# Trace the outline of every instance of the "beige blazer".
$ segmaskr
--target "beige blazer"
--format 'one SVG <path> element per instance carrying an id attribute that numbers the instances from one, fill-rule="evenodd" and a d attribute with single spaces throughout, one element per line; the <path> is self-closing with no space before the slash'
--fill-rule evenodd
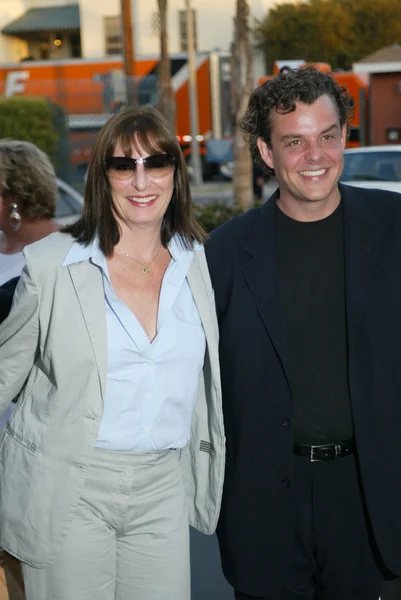
<path id="1" fill-rule="evenodd" d="M 55 233 L 25 249 L 26 267 L 16 291 L 12 311 L 0 328 L 0 414 L 6 409 L 14 398 L 18 397 L 16 408 L 0 440 L 0 545 L 13 555 L 33 566 L 45 566 L 53 561 L 68 530 L 84 484 L 102 417 L 107 365 L 106 320 L 101 272 L 87 261 L 66 266 L 61 265 L 74 240 L 67 234 Z M 187 492 L 190 524 L 206 534 L 215 531 L 221 500 L 225 455 L 218 354 L 218 333 L 213 294 L 203 249 L 196 250 L 187 276 L 205 331 L 207 347 L 192 424 L 191 443 L 180 453 Z"/>

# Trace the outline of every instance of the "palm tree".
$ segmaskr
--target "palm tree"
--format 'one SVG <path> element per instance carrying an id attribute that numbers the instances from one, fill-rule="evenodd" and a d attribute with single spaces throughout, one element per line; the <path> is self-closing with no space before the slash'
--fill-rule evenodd
<path id="1" fill-rule="evenodd" d="M 175 99 L 171 84 L 171 67 L 170 58 L 168 52 L 167 14 L 167 0 L 158 0 L 158 4 L 160 20 L 160 60 L 158 72 L 159 76 L 159 98 L 157 107 L 169 122 L 172 130 L 175 131 Z"/>
<path id="2" fill-rule="evenodd" d="M 132 23 L 131 10 L 131 4 L 130 0 L 121 0 L 121 12 L 122 28 L 123 46 L 124 66 L 124 70 L 126 86 L 127 100 L 128 104 L 134 104 L 138 102 L 137 90 L 134 67 L 135 63 L 135 51 L 134 47 Z"/>
<path id="3" fill-rule="evenodd" d="M 236 16 L 234 20 L 234 39 L 232 45 L 232 80 L 233 102 L 233 114 L 235 126 L 233 136 L 234 174 L 234 199 L 245 211 L 254 204 L 252 180 L 252 163 L 248 146 L 240 129 L 237 124 L 244 114 L 247 107 L 254 80 L 253 67 L 253 54 L 249 38 L 249 8 L 247 0 L 237 0 L 236 7 Z"/>

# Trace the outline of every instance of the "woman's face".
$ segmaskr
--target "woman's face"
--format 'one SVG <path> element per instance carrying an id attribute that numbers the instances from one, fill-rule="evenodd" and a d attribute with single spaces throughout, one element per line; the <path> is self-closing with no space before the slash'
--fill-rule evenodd
<path id="1" fill-rule="evenodd" d="M 107 170 L 114 203 L 119 213 L 116 217 L 122 227 L 161 228 L 162 221 L 172 197 L 174 185 L 174 165 L 166 163 L 165 168 L 160 167 L 164 161 L 159 156 L 159 161 L 155 160 L 155 165 L 159 164 L 158 168 L 149 169 L 146 163 L 137 162 L 132 169 L 128 168 L 124 172 L 111 168 Z M 150 155 L 137 144 L 132 148 L 131 159 L 146 159 Z M 118 142 L 113 152 L 113 157 L 126 158 L 121 146 Z M 157 154 L 165 154 L 161 152 Z"/>

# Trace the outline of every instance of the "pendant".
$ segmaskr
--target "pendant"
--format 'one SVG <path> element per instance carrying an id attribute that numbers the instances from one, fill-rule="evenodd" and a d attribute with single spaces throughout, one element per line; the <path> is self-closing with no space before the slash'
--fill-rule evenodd
<path id="1" fill-rule="evenodd" d="M 143 268 L 143 272 L 145 273 L 149 273 L 150 272 L 150 268 L 148 266 L 144 266 Z"/>

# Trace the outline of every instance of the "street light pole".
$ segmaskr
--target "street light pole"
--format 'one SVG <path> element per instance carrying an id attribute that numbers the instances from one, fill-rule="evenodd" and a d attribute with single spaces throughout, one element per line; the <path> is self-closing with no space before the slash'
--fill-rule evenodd
<path id="1" fill-rule="evenodd" d="M 123 40 L 123 44 L 124 72 L 126 80 L 127 100 L 127 104 L 132 104 L 137 102 L 137 92 L 134 69 L 135 57 L 133 33 L 131 9 L 131 0 L 121 0 L 121 17 Z"/>
<path id="2" fill-rule="evenodd" d="M 193 171 L 193 182 L 195 186 L 199 186 L 203 183 L 202 174 L 202 168 L 200 156 L 198 136 L 199 132 L 198 111 L 197 78 L 196 72 L 195 53 L 194 25 L 192 8 L 191 7 L 191 0 L 185 0 L 187 21 L 187 49 L 189 72 L 189 90 L 190 112 L 191 153 L 191 164 Z"/>

